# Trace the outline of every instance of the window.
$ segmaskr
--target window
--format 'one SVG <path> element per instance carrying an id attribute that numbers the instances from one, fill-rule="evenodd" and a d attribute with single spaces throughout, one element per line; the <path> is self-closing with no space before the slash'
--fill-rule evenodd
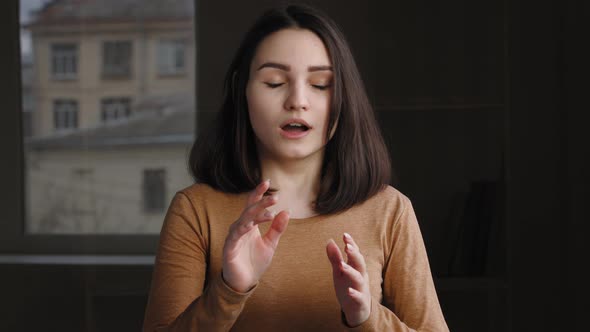
<path id="1" fill-rule="evenodd" d="M 131 76 L 132 50 L 132 45 L 131 41 L 107 41 L 103 43 L 103 77 L 120 78 L 127 78 Z"/>
<path id="2" fill-rule="evenodd" d="M 130 98 L 105 98 L 101 100 L 101 118 L 102 122 L 107 122 L 124 119 L 129 117 L 131 113 L 131 102 Z"/>
<path id="3" fill-rule="evenodd" d="M 100 2 L 100 15 L 88 15 L 97 11 L 95 1 L 19 0 L 20 17 L 20 90 L 16 78 L 7 85 L 9 108 L 21 112 L 7 112 L 16 135 L 26 136 L 13 154 L 23 158 L 12 158 L 19 168 L 14 187 L 21 192 L 10 193 L 20 200 L 13 205 L 23 208 L 12 220 L 18 220 L 0 241 L 0 246 L 8 240 L 24 245 L 20 251 L 66 253 L 129 253 L 152 252 L 174 189 L 184 188 L 193 181 L 186 169 L 185 153 L 195 139 L 194 72 L 187 70 L 193 67 L 194 41 L 194 0 L 166 1 L 156 0 Z M 184 69 L 183 79 L 167 80 L 163 85 L 153 79 L 158 73 L 158 46 L 161 40 L 184 41 L 183 46 L 164 46 L 184 50 L 172 60 L 162 61 L 179 70 Z M 13 43 L 8 43 L 7 57 L 16 54 Z M 144 170 L 165 170 L 165 174 L 156 172 L 144 175 Z M 16 8 L 6 9 L 5 13 L 13 13 Z M 19 63 L 16 59 L 4 63 Z M 8 66 L 10 71 L 19 70 Z"/>
<path id="4" fill-rule="evenodd" d="M 74 100 L 64 99 L 54 100 L 53 114 L 54 116 L 54 127 L 56 130 L 69 129 L 73 129 L 78 127 L 78 102 Z"/>
<path id="5" fill-rule="evenodd" d="M 157 58 L 158 62 L 158 73 L 161 75 L 172 75 L 185 73 L 185 48 L 186 50 L 185 42 L 180 40 L 161 40 L 158 46 L 158 54 Z"/>
<path id="6" fill-rule="evenodd" d="M 57 80 L 74 79 L 77 77 L 78 56 L 78 48 L 76 44 L 72 43 L 57 43 L 51 45 L 51 63 L 52 77 Z"/>
<path id="7" fill-rule="evenodd" d="M 166 203 L 165 197 L 166 195 L 165 177 L 166 173 L 164 169 L 145 169 L 143 175 L 143 186 L 144 208 L 144 212 L 160 212 L 164 211 Z"/>

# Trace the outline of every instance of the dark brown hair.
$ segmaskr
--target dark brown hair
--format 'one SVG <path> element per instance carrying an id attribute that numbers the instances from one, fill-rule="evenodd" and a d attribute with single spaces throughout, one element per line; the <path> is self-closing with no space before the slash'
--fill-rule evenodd
<path id="1" fill-rule="evenodd" d="M 249 79 L 249 69 L 257 47 L 263 39 L 274 32 L 289 28 L 307 29 L 315 33 L 324 43 L 328 51 L 333 69 L 333 92 L 327 134 L 327 141 L 321 175 L 320 190 L 314 205 L 315 212 L 322 214 L 338 213 L 366 200 L 391 182 L 391 166 L 389 155 L 364 88 L 363 82 L 345 38 L 335 23 L 327 16 L 315 9 L 304 5 L 290 5 L 285 7 L 272 9 L 264 13 L 247 33 L 236 53 L 225 76 L 222 106 L 215 124 L 204 135 L 200 135 L 192 148 L 189 159 L 189 168 L 195 181 L 205 183 L 221 191 L 239 193 L 252 190 L 262 181 L 254 133 L 249 120 L 245 90 Z M 329 140 L 329 135 L 338 119 L 335 135 Z"/>

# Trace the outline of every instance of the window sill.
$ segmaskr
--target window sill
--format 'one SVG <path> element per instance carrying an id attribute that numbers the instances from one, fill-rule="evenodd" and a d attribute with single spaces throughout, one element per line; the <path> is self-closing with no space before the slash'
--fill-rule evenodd
<path id="1" fill-rule="evenodd" d="M 0 265 L 70 265 L 93 266 L 154 266 L 155 256 L 151 255 L 8 255 L 2 254 L 0 257 Z"/>
<path id="2" fill-rule="evenodd" d="M 158 76 L 157 74 L 158 79 L 179 79 L 188 77 L 187 73 L 183 71 L 181 72 L 162 73 L 158 73 Z"/>
<path id="3" fill-rule="evenodd" d="M 70 77 L 66 77 L 52 76 L 51 79 L 54 83 L 55 82 L 74 83 L 78 81 L 78 77 L 74 76 Z"/>

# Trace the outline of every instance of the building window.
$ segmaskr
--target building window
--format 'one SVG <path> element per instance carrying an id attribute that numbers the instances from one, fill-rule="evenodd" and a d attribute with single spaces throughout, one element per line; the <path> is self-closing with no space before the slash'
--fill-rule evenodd
<path id="1" fill-rule="evenodd" d="M 185 55 L 186 45 L 184 41 L 180 40 L 163 40 L 159 42 L 157 59 L 158 63 L 158 73 L 161 75 L 172 75 L 183 74 L 185 71 Z"/>
<path id="2" fill-rule="evenodd" d="M 131 41 L 107 41 L 103 43 L 103 69 L 102 71 L 103 77 L 110 78 L 127 78 L 131 76 L 132 45 Z"/>
<path id="3" fill-rule="evenodd" d="M 102 122 L 107 122 L 119 120 L 128 118 L 131 113 L 131 98 L 105 98 L 101 100 L 101 118 Z"/>
<path id="4" fill-rule="evenodd" d="M 78 127 L 78 102 L 75 100 L 63 99 L 55 100 L 53 106 L 54 123 L 54 127 L 56 130 L 67 129 L 73 129 Z"/>
<path id="5" fill-rule="evenodd" d="M 166 185 L 165 180 L 166 174 L 165 169 L 145 169 L 143 173 L 143 182 L 144 212 L 163 212 L 165 208 Z"/>
<path id="6" fill-rule="evenodd" d="M 51 45 L 51 63 L 52 77 L 57 80 L 68 79 L 74 79 L 77 77 L 78 57 L 78 46 L 73 43 L 60 43 Z"/>

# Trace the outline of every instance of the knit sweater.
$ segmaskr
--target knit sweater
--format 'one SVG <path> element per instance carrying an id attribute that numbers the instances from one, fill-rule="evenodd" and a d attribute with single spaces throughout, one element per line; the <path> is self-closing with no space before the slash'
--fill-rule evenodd
<path id="1" fill-rule="evenodd" d="M 291 219 L 279 242 L 271 264 L 254 288 L 245 293 L 235 291 L 226 284 L 221 276 L 224 243 L 231 224 L 238 219 L 246 205 L 248 193 L 235 194 L 218 191 L 205 184 L 196 184 L 175 193 L 162 226 L 143 331 L 403 331 L 448 331 L 437 297 L 424 244 L 416 217 L 409 199 L 390 185 L 367 200 L 339 214 L 321 215 L 300 219 Z M 351 234 L 365 259 L 372 299 L 370 316 L 363 324 L 352 328 L 346 325 L 334 289 L 331 265 L 326 253 L 326 244 L 330 238 L 334 239 L 344 253 L 342 237 L 344 232 Z M 261 234 L 265 234 L 271 223 L 259 224 Z"/>

